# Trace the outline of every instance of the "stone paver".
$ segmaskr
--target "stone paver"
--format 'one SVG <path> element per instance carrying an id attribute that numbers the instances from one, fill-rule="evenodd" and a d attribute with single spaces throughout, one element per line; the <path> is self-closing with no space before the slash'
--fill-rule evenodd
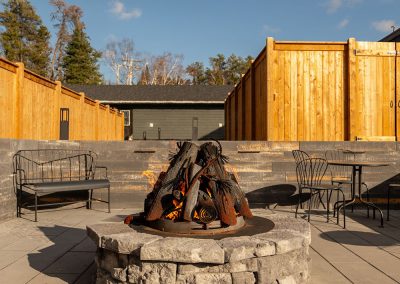
<path id="1" fill-rule="evenodd" d="M 86 225 L 107 222 L 121 222 L 126 214 L 137 212 L 136 209 L 113 210 L 112 215 L 100 210 L 88 210 L 81 208 L 45 212 L 41 212 L 37 223 L 31 222 L 28 214 L 26 219 L 16 219 L 0 224 L 0 283 L 72 283 L 83 284 L 92 283 L 95 271 L 94 258 L 95 247 L 93 243 L 86 235 Z M 400 283 L 400 225 L 400 212 L 393 209 L 390 222 L 385 222 L 385 228 L 378 228 L 378 220 L 368 219 L 364 211 L 348 213 L 346 231 L 333 223 L 326 223 L 324 215 L 319 216 L 313 213 L 311 224 L 312 232 L 310 254 L 312 259 L 311 280 L 312 284 L 327 283 Z M 277 209 L 277 211 L 293 215 L 292 209 Z"/>
<path id="2" fill-rule="evenodd" d="M 32 284 L 44 284 L 42 283 L 51 284 L 72 283 L 79 277 L 79 274 L 45 274 L 41 273 L 34 278 L 30 281 L 27 283 Z"/>

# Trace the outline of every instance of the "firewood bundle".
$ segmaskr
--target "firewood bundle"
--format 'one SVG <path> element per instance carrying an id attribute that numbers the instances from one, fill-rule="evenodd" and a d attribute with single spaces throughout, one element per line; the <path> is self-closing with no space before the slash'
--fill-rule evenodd
<path id="1" fill-rule="evenodd" d="M 222 149 L 220 144 L 216 145 L 210 142 L 198 146 L 190 142 L 183 143 L 178 143 L 178 152 L 171 157 L 170 165 L 167 171 L 160 174 L 158 180 L 154 186 L 153 191 L 149 193 L 145 201 L 145 210 L 144 214 L 147 221 L 155 221 L 161 219 L 168 219 L 176 222 L 183 221 L 191 221 L 203 224 L 207 224 L 219 219 L 222 226 L 231 226 L 237 223 L 236 216 L 242 216 L 246 218 L 251 218 L 252 216 L 248 203 L 234 176 L 226 171 L 224 165 L 228 160 L 222 153 Z"/>

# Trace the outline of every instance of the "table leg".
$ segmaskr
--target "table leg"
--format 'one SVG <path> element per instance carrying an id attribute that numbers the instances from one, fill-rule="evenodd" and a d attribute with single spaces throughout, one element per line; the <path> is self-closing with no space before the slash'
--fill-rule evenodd
<path id="1" fill-rule="evenodd" d="M 355 188 L 356 172 L 357 172 L 356 166 L 353 166 L 352 169 L 352 174 L 351 193 L 351 199 L 349 200 L 345 200 L 345 202 L 339 202 L 339 200 L 336 201 L 334 205 L 334 210 L 336 209 L 339 213 L 339 211 L 343 206 L 347 206 L 351 205 L 353 210 L 353 205 L 356 201 Z M 337 204 L 340 204 L 338 208 L 337 205 Z"/>
<path id="2" fill-rule="evenodd" d="M 362 176 L 362 167 L 360 166 L 358 170 L 359 171 L 358 182 L 359 183 L 358 186 L 359 199 L 360 203 L 364 204 L 368 207 L 372 207 L 373 209 L 377 209 L 381 216 L 381 227 L 383 227 L 383 214 L 381 210 L 374 204 L 368 201 L 364 201 L 362 198 L 361 194 Z"/>

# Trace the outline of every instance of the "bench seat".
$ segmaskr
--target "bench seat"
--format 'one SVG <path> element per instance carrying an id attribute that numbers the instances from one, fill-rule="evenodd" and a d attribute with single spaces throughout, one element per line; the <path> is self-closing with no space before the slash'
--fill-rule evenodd
<path id="1" fill-rule="evenodd" d="M 62 192 L 69 191 L 90 190 L 95 189 L 106 188 L 110 187 L 110 183 L 108 179 L 97 179 L 93 180 L 67 181 L 47 182 L 39 183 L 22 185 L 25 187 L 38 193 L 46 194 L 47 193 Z"/>

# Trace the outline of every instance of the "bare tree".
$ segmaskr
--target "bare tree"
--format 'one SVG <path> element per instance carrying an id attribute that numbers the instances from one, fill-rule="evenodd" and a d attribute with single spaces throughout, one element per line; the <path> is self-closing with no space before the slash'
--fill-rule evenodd
<path id="1" fill-rule="evenodd" d="M 54 48 L 52 57 L 51 62 L 51 79 L 56 80 L 63 80 L 63 74 L 61 65 L 65 54 L 65 48 L 70 40 L 71 38 L 72 30 L 74 26 L 81 28 L 83 27 L 83 23 L 81 22 L 82 12 L 81 8 L 75 5 L 69 5 L 63 0 L 49 0 L 50 4 L 55 8 L 55 11 L 51 13 L 51 20 L 55 22 L 54 27 L 58 29 L 56 41 Z"/>
<path id="2" fill-rule="evenodd" d="M 111 41 L 106 45 L 106 49 L 103 53 L 103 57 L 108 66 L 109 66 L 115 75 L 116 80 L 115 84 L 121 84 L 132 85 L 137 79 L 139 73 L 142 69 L 141 65 L 142 61 L 139 57 L 138 53 L 134 52 L 134 44 L 133 40 L 124 38 L 120 41 Z"/>
<path id="3" fill-rule="evenodd" d="M 152 56 L 146 60 L 146 62 L 142 71 L 142 79 L 140 83 L 150 85 L 182 85 L 187 82 L 186 78 L 186 73 L 184 68 L 182 64 L 183 60 L 183 55 L 176 55 L 169 53 L 165 53 L 160 56 Z"/>

